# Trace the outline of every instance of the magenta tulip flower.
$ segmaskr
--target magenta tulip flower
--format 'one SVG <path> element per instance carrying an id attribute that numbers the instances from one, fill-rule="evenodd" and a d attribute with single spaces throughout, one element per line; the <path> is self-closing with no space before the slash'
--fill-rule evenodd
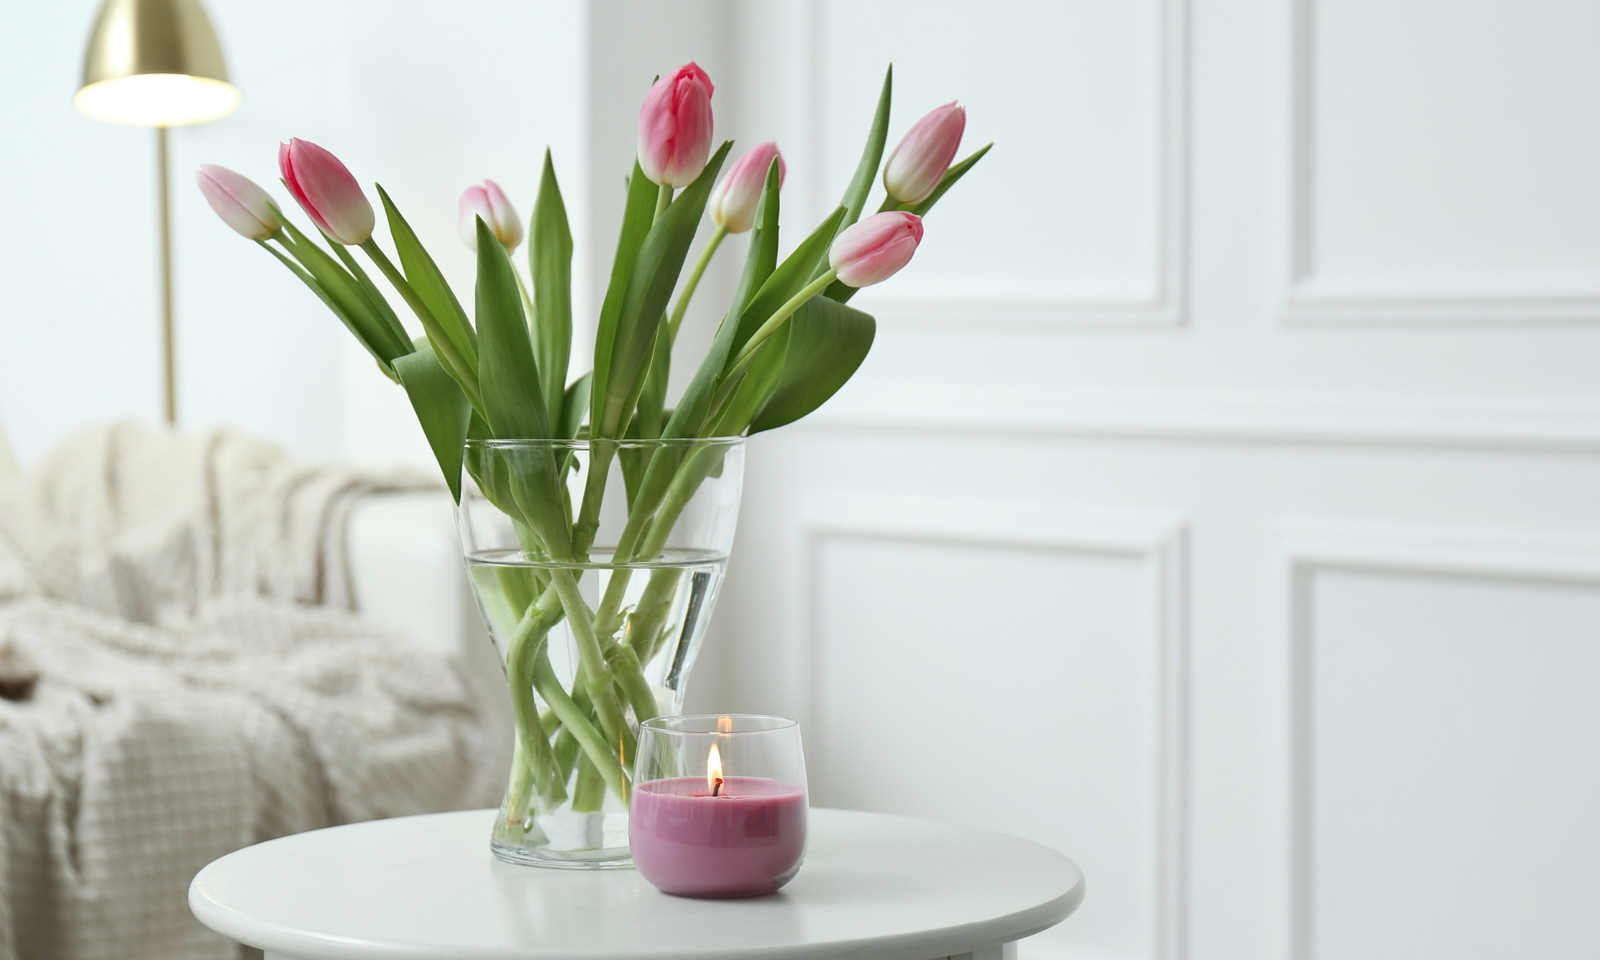
<path id="1" fill-rule="evenodd" d="M 337 243 L 355 245 L 363 244 L 370 238 L 375 222 L 373 209 L 352 174 L 333 154 L 313 143 L 292 138 L 288 144 L 280 144 L 279 157 L 280 172 L 291 193 L 324 234 Z"/>
<path id="2" fill-rule="evenodd" d="M 708 207 L 712 221 L 729 233 L 742 233 L 752 228 L 768 170 L 775 156 L 778 162 L 780 189 L 786 174 L 786 164 L 775 142 L 768 142 L 756 146 L 739 159 L 715 188 L 709 198 Z"/>
<path id="3" fill-rule="evenodd" d="M 475 185 L 466 189 L 460 198 L 458 227 L 461 237 L 468 247 L 476 251 L 477 247 L 476 220 L 481 217 L 509 254 L 523 241 L 524 231 L 516 211 L 500 187 L 492 180 L 486 179 L 483 185 Z"/>
<path id="4" fill-rule="evenodd" d="M 251 239 L 265 240 L 273 236 L 283 225 L 271 207 L 269 195 L 256 183 L 232 170 L 218 165 L 202 164 L 196 174 L 198 186 L 210 206 L 227 225 L 240 234 Z"/>
<path id="5" fill-rule="evenodd" d="M 910 262 L 923 235 L 922 219 L 918 216 L 905 211 L 886 211 L 866 218 L 842 231 L 834 240 L 829 253 L 829 264 L 836 272 L 838 281 L 857 288 L 880 283 L 896 273 Z"/>
<path id="6" fill-rule="evenodd" d="M 709 156 L 713 130 L 713 117 L 710 103 L 714 88 L 710 78 L 696 63 L 690 62 L 654 84 L 646 96 L 640 115 L 638 131 L 638 160 L 645 175 L 651 182 L 672 187 L 681 187 L 693 182 L 703 170 Z"/>
<path id="7" fill-rule="evenodd" d="M 952 102 L 932 110 L 915 124 L 891 154 L 884 171 L 884 184 L 889 194 L 900 203 L 917 203 L 927 198 L 937 186 L 954 159 L 963 135 L 966 117 L 964 108 Z"/>

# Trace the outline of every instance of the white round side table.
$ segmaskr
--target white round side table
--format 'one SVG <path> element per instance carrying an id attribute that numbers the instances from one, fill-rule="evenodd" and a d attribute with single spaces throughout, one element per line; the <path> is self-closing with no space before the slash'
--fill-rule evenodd
<path id="1" fill-rule="evenodd" d="M 267 957 L 307 960 L 422 960 L 706 960 L 812 960 L 838 957 L 921 960 L 972 955 L 973 960 L 1014 957 L 1015 941 L 1053 926 L 1071 914 L 1084 896 L 1084 878 L 1074 862 L 1050 849 L 1012 836 L 931 821 L 848 811 L 812 809 L 807 860 L 796 878 L 776 895 L 744 900 L 695 900 L 662 895 L 632 870 L 572 871 L 523 867 L 497 861 L 487 847 L 494 811 L 473 811 L 391 819 L 330 828 L 269 841 L 228 854 L 202 869 L 190 886 L 189 905 L 200 922 L 235 941 L 264 949 Z"/>

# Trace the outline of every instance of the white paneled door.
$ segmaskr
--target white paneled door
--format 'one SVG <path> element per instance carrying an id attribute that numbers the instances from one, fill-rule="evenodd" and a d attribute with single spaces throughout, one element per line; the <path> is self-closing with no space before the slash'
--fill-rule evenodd
<path id="1" fill-rule="evenodd" d="M 974 3 L 854 1 L 704 4 L 697 15 L 719 23 L 719 113 L 746 143 L 777 138 L 791 162 L 784 221 L 793 235 L 830 209 L 853 169 L 885 64 L 895 63 L 895 139 L 925 110 L 959 97 L 970 112 L 965 152 L 993 139 L 995 150 L 930 217 L 919 258 L 895 281 L 856 299 L 880 320 L 879 340 L 855 382 L 807 423 L 753 440 L 740 538 L 695 700 L 707 708 L 779 712 L 803 718 L 817 803 L 951 819 L 1033 837 L 1079 859 L 1090 891 L 1078 916 L 1022 946 L 1023 957 L 1140 960 L 1490 960 L 1600 957 L 1600 563 L 1600 6 L 1588 0 L 1088 0 Z"/>

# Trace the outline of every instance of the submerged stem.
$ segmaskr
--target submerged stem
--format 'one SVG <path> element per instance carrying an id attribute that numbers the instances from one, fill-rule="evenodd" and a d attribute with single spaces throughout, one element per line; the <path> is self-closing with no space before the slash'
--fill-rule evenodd
<path id="1" fill-rule="evenodd" d="M 582 748 L 584 756 L 593 759 L 594 765 L 609 787 L 619 798 L 627 796 L 627 774 L 621 768 L 620 760 L 605 738 L 590 721 L 586 710 L 581 709 L 562 687 L 549 661 L 546 645 L 540 642 L 534 651 L 532 676 L 535 688 L 558 716 L 562 718 L 565 729 L 571 732 Z M 586 685 L 592 697 L 595 685 L 591 683 Z M 611 687 L 607 676 L 606 687 Z"/>
<path id="2" fill-rule="evenodd" d="M 583 600 L 571 569 L 558 568 L 552 571 L 552 585 L 558 592 L 578 647 L 580 657 L 588 673 L 586 686 L 605 736 L 605 750 L 609 750 L 609 743 L 619 741 L 624 737 L 627 729 L 624 715 L 613 684 L 614 678 L 594 630 L 593 614 Z M 585 743 L 585 749 L 594 754 Z"/>

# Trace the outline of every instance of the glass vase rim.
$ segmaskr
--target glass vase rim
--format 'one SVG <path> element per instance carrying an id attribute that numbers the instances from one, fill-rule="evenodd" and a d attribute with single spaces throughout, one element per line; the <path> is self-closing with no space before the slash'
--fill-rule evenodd
<path id="1" fill-rule="evenodd" d="M 589 447 L 596 443 L 613 444 L 620 448 L 655 448 L 722 445 L 731 446 L 741 445 L 748 439 L 742 435 L 729 436 L 682 438 L 629 438 L 594 440 L 585 437 L 573 438 L 537 438 L 507 439 L 493 438 L 469 439 L 463 444 L 466 449 L 486 451 L 518 449 L 539 446 L 560 446 L 580 449 Z"/>
<path id="2" fill-rule="evenodd" d="M 799 721 L 794 719 L 765 714 L 739 713 L 710 713 L 652 717 L 640 723 L 641 732 L 647 729 L 655 733 L 676 736 L 744 736 L 775 733 L 798 729 Z M 699 730 L 685 729 L 674 725 L 690 721 L 717 721 L 723 718 L 750 720 L 772 721 L 772 725 L 756 729 L 722 731 L 718 729 Z"/>

